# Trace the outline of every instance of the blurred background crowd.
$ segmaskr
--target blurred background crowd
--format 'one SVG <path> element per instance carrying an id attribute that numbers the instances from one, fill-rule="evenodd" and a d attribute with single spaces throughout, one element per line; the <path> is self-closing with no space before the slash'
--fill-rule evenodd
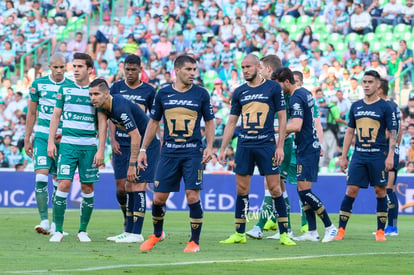
<path id="1" fill-rule="evenodd" d="M 216 150 L 220 144 L 234 89 L 243 83 L 240 62 L 247 53 L 254 53 L 260 57 L 272 54 L 279 56 L 284 65 L 303 74 L 303 86 L 313 93 L 320 108 L 322 120 L 337 125 L 333 134 L 336 138 L 324 142 L 324 146 L 330 147 L 321 159 L 320 168 L 321 172 L 339 172 L 338 159 L 346 126 L 347 114 L 352 103 L 364 96 L 361 81 L 365 70 L 375 70 L 390 83 L 389 96 L 399 104 L 402 114 L 402 143 L 400 147 L 400 167 L 403 172 L 414 173 L 414 94 L 412 90 L 414 33 L 414 8 L 412 0 L 210 0 L 120 0 L 116 2 L 101 0 L 33 0 L 0 1 L 0 167 L 21 170 L 34 169 L 31 161 L 24 152 L 23 145 L 29 90 L 33 80 L 49 73 L 47 66 L 49 55 L 57 52 L 63 54 L 67 62 L 67 77 L 72 78 L 72 59 L 75 52 L 87 52 L 95 61 L 95 69 L 90 78 L 103 77 L 110 83 L 123 79 L 123 60 L 129 54 L 136 54 L 142 58 L 141 79 L 158 89 L 174 81 L 173 60 L 183 52 L 194 56 L 198 61 L 198 76 L 195 83 L 205 86 L 210 93 L 216 117 Z M 236 138 L 227 152 L 229 165 L 222 167 L 215 158 L 206 168 L 206 172 L 220 172 L 231 171 L 236 143 Z M 108 146 L 105 169 L 111 169 L 111 148 L 108 141 Z M 323 130 L 332 132 L 332 127 Z"/>

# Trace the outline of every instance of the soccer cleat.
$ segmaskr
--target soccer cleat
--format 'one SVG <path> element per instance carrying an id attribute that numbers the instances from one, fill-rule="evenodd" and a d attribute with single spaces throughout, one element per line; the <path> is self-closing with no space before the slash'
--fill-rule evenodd
<path id="1" fill-rule="evenodd" d="M 328 227 L 325 230 L 325 234 L 323 239 L 322 240 L 323 243 L 329 242 L 333 241 L 338 232 L 337 228 L 332 224 Z"/>
<path id="2" fill-rule="evenodd" d="M 238 243 L 243 244 L 247 242 L 246 233 L 237 233 L 237 232 L 233 234 L 228 238 L 219 242 L 219 243 L 224 244 L 233 244 Z"/>
<path id="3" fill-rule="evenodd" d="M 275 230 L 279 229 L 278 228 L 277 223 L 273 222 L 270 218 L 266 223 L 263 228 L 264 231 Z"/>
<path id="4" fill-rule="evenodd" d="M 311 241 L 316 242 L 320 241 L 320 238 L 318 233 L 315 229 L 314 231 L 309 231 L 300 236 L 292 238 L 296 241 Z"/>
<path id="5" fill-rule="evenodd" d="M 304 233 L 307 232 L 308 232 L 308 224 L 305 224 L 301 227 L 300 232 Z"/>
<path id="6" fill-rule="evenodd" d="M 294 246 L 297 244 L 292 240 L 291 240 L 288 234 L 288 233 L 285 232 L 285 233 L 280 234 L 280 243 L 283 245 L 290 246 Z"/>
<path id="7" fill-rule="evenodd" d="M 124 236 L 124 238 L 129 234 L 128 232 L 125 232 L 121 233 L 121 234 L 109 237 L 106 238 L 107 241 L 114 241 L 114 242 L 119 238 L 123 236 Z"/>
<path id="8" fill-rule="evenodd" d="M 343 240 L 345 233 L 345 229 L 341 227 L 338 229 L 337 235 L 333 238 L 336 240 Z"/>
<path id="9" fill-rule="evenodd" d="M 271 239 L 278 240 L 280 239 L 280 233 L 278 229 L 275 234 L 271 236 L 267 237 L 267 239 Z M 288 233 L 289 238 L 292 238 L 293 240 L 294 236 L 294 235 L 291 229 L 288 229 L 287 235 Z"/>
<path id="10" fill-rule="evenodd" d="M 263 237 L 263 233 L 260 227 L 256 225 L 251 229 L 251 230 L 246 232 L 246 235 L 254 239 L 262 239 Z"/>
<path id="11" fill-rule="evenodd" d="M 51 242 L 62 242 L 63 238 L 63 233 L 58 231 L 56 232 L 55 232 L 49 240 Z"/>
<path id="12" fill-rule="evenodd" d="M 42 220 L 39 225 L 35 226 L 35 230 L 38 234 L 49 235 L 50 233 L 50 225 L 48 220 Z"/>
<path id="13" fill-rule="evenodd" d="M 188 241 L 186 248 L 185 247 L 184 252 L 195 253 L 200 251 L 200 248 L 198 244 L 193 241 L 189 242 Z"/>
<path id="14" fill-rule="evenodd" d="M 144 242 L 144 239 L 142 235 L 140 234 L 134 234 L 130 233 L 125 237 L 121 238 L 118 238 L 114 241 L 117 243 L 137 243 Z"/>
<path id="15" fill-rule="evenodd" d="M 392 236 L 397 236 L 399 235 L 398 230 L 399 229 L 395 226 L 387 226 L 384 231 L 385 233 L 385 235 Z"/>
<path id="16" fill-rule="evenodd" d="M 81 242 L 91 242 L 91 240 L 88 236 L 88 233 L 83 231 L 82 231 L 78 233 L 77 236 L 77 240 L 79 240 Z"/>
<path id="17" fill-rule="evenodd" d="M 384 230 L 380 229 L 379 228 L 376 232 L 376 241 L 386 241 L 385 234 Z"/>
<path id="18" fill-rule="evenodd" d="M 49 231 L 51 236 L 52 235 L 56 232 L 56 226 L 54 222 L 51 224 L 51 226 Z M 67 236 L 70 234 L 64 231 L 62 232 L 63 236 Z"/>
<path id="19" fill-rule="evenodd" d="M 152 249 L 156 243 L 157 243 L 164 240 L 165 238 L 165 236 L 164 231 L 160 237 L 156 237 L 154 234 L 149 236 L 147 240 L 141 244 L 140 249 L 142 251 L 147 251 Z"/>

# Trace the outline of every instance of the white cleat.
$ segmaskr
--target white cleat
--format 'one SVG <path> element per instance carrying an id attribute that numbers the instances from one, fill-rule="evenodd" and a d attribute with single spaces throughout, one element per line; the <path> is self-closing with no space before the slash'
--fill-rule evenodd
<path id="1" fill-rule="evenodd" d="M 127 232 L 125 232 L 121 233 L 121 234 L 109 237 L 106 238 L 107 241 L 114 241 L 114 243 L 117 239 L 123 237 L 121 238 L 125 238 L 128 234 L 131 234 Z"/>
<path id="2" fill-rule="evenodd" d="M 35 226 L 35 230 L 38 234 L 49 235 L 50 233 L 50 225 L 49 220 L 42 220 L 39 225 Z"/>
<path id="3" fill-rule="evenodd" d="M 332 224 L 332 225 L 326 228 L 325 230 L 325 234 L 323 239 L 322 240 L 323 243 L 329 242 L 333 241 L 335 236 L 337 235 L 338 231 L 336 227 Z"/>
<path id="4" fill-rule="evenodd" d="M 257 226 L 255 225 L 251 230 L 246 232 L 246 235 L 254 239 L 262 239 L 263 237 L 263 233 L 259 226 Z"/>
<path id="5" fill-rule="evenodd" d="M 276 230 L 276 233 L 274 235 L 266 237 L 268 238 L 266 239 L 270 239 L 279 240 L 280 238 L 280 231 L 278 230 Z M 287 233 L 288 233 L 289 238 L 293 239 L 295 238 L 292 230 L 290 228 Z"/>
<path id="6" fill-rule="evenodd" d="M 63 238 L 63 236 L 62 232 L 55 232 L 49 240 L 51 242 L 62 242 Z"/>
<path id="7" fill-rule="evenodd" d="M 144 239 L 142 235 L 140 234 L 134 234 L 130 233 L 124 238 L 119 238 L 114 241 L 117 243 L 139 243 L 144 241 Z"/>
<path id="8" fill-rule="evenodd" d="M 56 224 L 53 222 L 51 225 L 49 232 L 51 235 L 55 234 L 56 230 Z M 64 231 L 62 232 L 63 236 L 67 236 L 70 234 Z"/>
<path id="9" fill-rule="evenodd" d="M 299 241 L 311 241 L 316 242 L 320 241 L 320 238 L 318 233 L 315 229 L 315 231 L 309 231 L 300 236 L 292 238 L 294 239 L 292 240 Z"/>
<path id="10" fill-rule="evenodd" d="M 88 236 L 88 233 L 83 231 L 82 231 L 78 233 L 77 236 L 77 240 L 79 240 L 81 242 L 91 242 L 91 240 Z"/>

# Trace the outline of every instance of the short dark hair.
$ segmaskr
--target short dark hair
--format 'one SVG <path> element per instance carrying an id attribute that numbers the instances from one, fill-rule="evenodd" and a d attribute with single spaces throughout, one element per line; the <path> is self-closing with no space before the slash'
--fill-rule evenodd
<path id="1" fill-rule="evenodd" d="M 90 55 L 89 55 L 85 53 L 80 53 L 78 52 L 74 54 L 73 57 L 74 61 L 76 59 L 85 60 L 85 61 L 87 68 L 94 68 L 94 62 Z"/>
<path id="2" fill-rule="evenodd" d="M 125 59 L 125 64 L 133 64 L 138 65 L 139 68 L 141 65 L 141 58 L 138 56 L 134 54 L 132 54 L 128 55 Z"/>
<path id="3" fill-rule="evenodd" d="M 96 78 L 96 79 L 92 81 L 89 85 L 89 89 L 90 88 L 98 87 L 99 91 L 104 92 L 108 91 L 109 90 L 109 86 L 106 80 L 102 78 Z"/>
<path id="4" fill-rule="evenodd" d="M 292 84 L 295 84 L 294 77 L 292 72 L 289 68 L 283 67 L 282 67 L 273 72 L 271 78 L 272 80 L 276 80 L 280 82 L 283 82 L 287 80 Z"/>
<path id="5" fill-rule="evenodd" d="M 294 77 L 295 75 L 298 76 L 298 77 L 301 83 L 302 81 L 303 83 L 303 73 L 299 71 L 294 71 L 293 73 Z"/>
<path id="6" fill-rule="evenodd" d="M 273 72 L 275 71 L 282 66 L 282 63 L 280 59 L 277 55 L 270 54 L 270 55 L 265 56 L 260 59 L 261 62 L 266 66 L 270 66 Z"/>
<path id="7" fill-rule="evenodd" d="M 190 56 L 186 55 L 181 55 L 177 57 L 174 62 L 174 68 L 182 68 L 184 65 L 184 63 L 188 63 L 195 64 L 197 63 L 195 59 Z"/>
<path id="8" fill-rule="evenodd" d="M 384 95 L 388 95 L 389 89 L 388 80 L 382 78 L 380 81 L 381 81 L 380 88 L 383 92 Z"/>
<path id="9" fill-rule="evenodd" d="M 371 76 L 377 79 L 377 80 L 381 80 L 381 76 L 380 75 L 377 71 L 373 70 L 371 70 L 366 72 L 365 72 L 364 76 Z"/>

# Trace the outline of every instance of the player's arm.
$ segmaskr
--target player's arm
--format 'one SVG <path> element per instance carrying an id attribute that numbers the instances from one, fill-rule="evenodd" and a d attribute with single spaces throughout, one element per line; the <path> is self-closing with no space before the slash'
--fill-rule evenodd
<path id="1" fill-rule="evenodd" d="M 26 129 L 24 141 L 24 146 L 26 154 L 31 158 L 33 157 L 33 146 L 31 140 L 30 140 L 36 120 L 36 113 L 38 105 L 38 102 L 32 101 L 30 101 L 26 121 Z"/>
<path id="2" fill-rule="evenodd" d="M 94 159 L 95 167 L 99 167 L 104 164 L 104 159 L 105 145 L 107 137 L 107 117 L 104 113 L 100 112 L 98 112 L 98 135 L 99 143 L 97 152 L 95 155 Z"/>
<path id="3" fill-rule="evenodd" d="M 341 159 L 341 171 L 345 173 L 345 171 L 348 165 L 348 158 L 347 156 L 353 139 L 355 135 L 355 128 L 348 127 L 344 137 L 343 148 Z"/>
<path id="4" fill-rule="evenodd" d="M 49 132 L 48 145 L 47 152 L 49 157 L 53 159 L 54 159 L 57 154 L 57 150 L 55 144 L 55 136 L 59 125 L 61 114 L 62 116 L 62 108 L 55 106 L 54 109 L 50 123 Z"/>
<path id="5" fill-rule="evenodd" d="M 138 167 L 141 169 L 146 169 L 147 165 L 147 159 L 146 150 L 154 138 L 156 134 L 159 127 L 160 122 L 151 118 L 148 123 L 145 133 L 143 141 L 141 146 L 141 150 L 139 150 L 138 161 Z"/>
<path id="6" fill-rule="evenodd" d="M 210 119 L 212 120 L 205 121 L 206 137 L 206 147 L 203 153 L 203 159 L 201 163 L 201 164 L 205 164 L 209 162 L 211 160 L 212 156 L 212 150 L 215 134 L 215 130 L 214 119 Z"/>
<path id="7" fill-rule="evenodd" d="M 300 132 L 302 128 L 303 120 L 302 118 L 296 117 L 295 118 L 291 118 L 289 122 L 286 127 L 286 133 L 287 135 L 291 133 L 298 132 Z"/>
<path id="8" fill-rule="evenodd" d="M 398 135 L 396 129 L 392 129 L 391 131 L 390 129 L 389 148 L 388 153 L 385 164 L 386 165 L 385 169 L 386 171 L 390 171 L 393 167 L 394 163 L 394 155 L 396 147 Z"/>
<path id="9" fill-rule="evenodd" d="M 127 176 L 128 181 L 132 182 L 136 182 L 137 178 L 137 170 L 136 166 L 137 164 L 141 141 L 141 136 L 137 128 L 127 133 L 131 137 L 130 152 L 130 156 L 129 165 L 128 169 Z"/>
<path id="10" fill-rule="evenodd" d="M 116 131 L 116 127 L 111 120 L 110 122 L 109 120 L 108 125 L 110 141 L 113 153 L 119 155 L 121 155 L 120 146 L 119 144 L 116 140 L 116 135 L 115 137 Z"/>
<path id="11" fill-rule="evenodd" d="M 279 135 L 277 143 L 277 147 L 275 153 L 275 157 L 277 162 L 277 166 L 281 164 L 284 158 L 284 150 L 283 152 L 284 147 L 284 143 L 286 135 L 287 121 L 287 117 L 286 110 L 284 109 L 277 112 L 278 120 L 278 131 Z"/>
<path id="12" fill-rule="evenodd" d="M 225 166 L 225 150 L 227 146 L 233 137 L 236 126 L 239 116 L 231 114 L 229 117 L 224 130 L 222 142 L 218 159 L 221 164 Z"/>

